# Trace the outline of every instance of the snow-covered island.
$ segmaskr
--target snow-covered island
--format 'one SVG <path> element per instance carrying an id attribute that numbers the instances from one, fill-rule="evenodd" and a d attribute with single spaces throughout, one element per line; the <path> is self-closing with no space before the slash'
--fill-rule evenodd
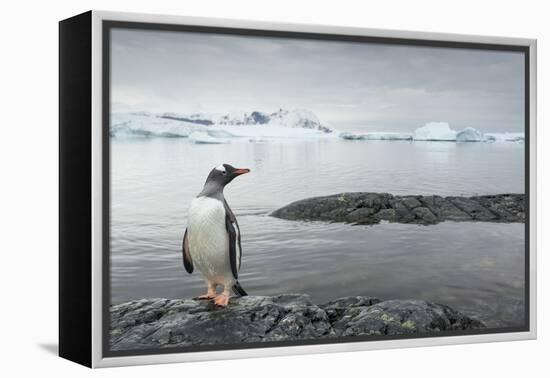
<path id="1" fill-rule="evenodd" d="M 151 113 L 147 112 L 113 113 L 111 117 L 110 136 L 114 138 L 143 137 L 185 138 L 192 143 L 201 144 L 222 144 L 234 142 L 263 142 L 293 139 L 339 139 L 357 141 L 407 141 L 452 142 L 524 142 L 524 133 L 484 133 L 472 127 L 467 127 L 461 130 L 453 130 L 447 122 L 430 122 L 410 133 L 380 131 L 359 133 L 343 132 L 336 130 L 320 120 L 312 111 L 304 109 L 285 110 L 280 109 L 272 113 L 257 111 L 225 114 L 207 113 Z"/>
<path id="2" fill-rule="evenodd" d="M 226 114 L 204 113 L 185 114 L 181 113 L 163 113 L 159 114 L 144 112 L 122 113 L 114 113 L 111 118 L 110 133 L 111 137 L 179 137 L 186 138 L 195 143 L 215 144 L 226 143 L 232 140 L 259 141 L 270 140 L 282 138 L 305 138 L 314 137 L 318 138 L 337 137 L 338 133 L 327 125 L 321 122 L 313 112 L 303 109 L 290 110 L 281 109 L 272 113 L 266 113 L 258 111 Z"/>

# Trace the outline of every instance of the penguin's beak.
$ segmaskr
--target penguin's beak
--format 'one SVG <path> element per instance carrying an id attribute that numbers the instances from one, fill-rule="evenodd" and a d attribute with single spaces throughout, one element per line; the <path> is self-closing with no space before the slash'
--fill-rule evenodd
<path id="1" fill-rule="evenodd" d="M 234 170 L 233 174 L 237 176 L 238 175 L 240 175 L 245 174 L 250 172 L 250 169 L 244 168 L 238 168 Z"/>

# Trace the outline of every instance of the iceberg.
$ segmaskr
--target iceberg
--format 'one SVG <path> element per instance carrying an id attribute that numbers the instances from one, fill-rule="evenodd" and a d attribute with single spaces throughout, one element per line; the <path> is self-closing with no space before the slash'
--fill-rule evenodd
<path id="1" fill-rule="evenodd" d="M 519 132 L 511 133 L 512 132 L 502 133 L 484 133 L 472 127 L 467 127 L 460 131 L 452 130 L 448 122 L 430 122 L 421 127 L 416 129 L 414 133 L 384 132 L 372 132 L 362 133 L 340 132 L 339 137 L 346 140 L 355 140 L 366 141 L 370 140 L 391 141 L 435 141 L 458 142 L 518 142 L 520 143 L 524 141 L 524 134 Z"/>
<path id="2" fill-rule="evenodd" d="M 524 142 L 524 133 L 520 132 L 490 133 L 484 133 L 472 127 L 467 127 L 458 132 L 450 128 L 449 124 L 445 122 L 433 122 L 415 130 L 414 140 L 423 141 L 445 141 L 468 142 Z"/>
<path id="3" fill-rule="evenodd" d="M 392 141 L 412 141 L 414 136 L 410 133 L 384 132 L 378 132 L 360 133 L 358 134 L 354 133 L 344 132 L 339 135 L 341 139 L 350 140 L 369 140 Z"/>
<path id="4" fill-rule="evenodd" d="M 332 133 L 328 134 L 318 130 L 269 124 L 260 126 L 252 125 L 217 125 L 209 127 L 209 133 L 223 131 L 229 133 L 234 137 L 259 139 L 272 141 L 286 139 L 320 139 L 335 138 L 339 135 L 336 133 Z"/>
<path id="5" fill-rule="evenodd" d="M 468 142 L 480 142 L 484 141 L 484 134 L 478 130 L 472 127 L 467 127 L 460 131 L 453 130 L 447 122 L 430 122 L 424 126 L 415 130 L 414 140 L 421 141 L 445 141 Z"/>
<path id="6" fill-rule="evenodd" d="M 191 123 L 161 118 L 149 113 L 140 112 L 138 113 L 118 114 L 116 113 L 111 115 L 110 137 L 188 137 L 190 133 L 201 128 L 202 126 Z"/>
<path id="7" fill-rule="evenodd" d="M 209 133 L 202 131 L 195 131 L 190 134 L 188 138 L 192 142 L 196 144 L 222 144 L 229 143 L 229 141 L 225 139 L 213 137 L 214 136 L 209 135 Z"/>
<path id="8" fill-rule="evenodd" d="M 456 141 L 456 136 L 457 132 L 454 130 L 452 130 L 447 122 L 430 122 L 424 126 L 416 129 L 414 135 L 414 140 L 419 141 Z"/>
<path id="9" fill-rule="evenodd" d="M 525 139 L 524 133 L 520 132 L 507 132 L 503 133 L 484 133 L 484 142 L 517 142 L 522 143 Z"/>
<path id="10" fill-rule="evenodd" d="M 205 132 L 211 137 L 218 138 L 231 138 L 236 137 L 236 135 L 232 134 L 225 130 L 217 129 L 209 129 Z"/>
<path id="11" fill-rule="evenodd" d="M 466 127 L 466 128 L 460 131 L 456 134 L 456 141 L 459 142 L 480 142 L 484 140 L 484 138 L 483 133 L 482 133 L 474 128 L 470 127 Z"/>

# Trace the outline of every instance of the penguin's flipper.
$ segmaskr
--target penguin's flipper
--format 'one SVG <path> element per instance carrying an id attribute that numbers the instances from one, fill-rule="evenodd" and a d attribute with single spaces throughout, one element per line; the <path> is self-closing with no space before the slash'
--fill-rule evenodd
<path id="1" fill-rule="evenodd" d="M 185 268 L 188 273 L 190 274 L 192 273 L 194 268 L 193 265 L 192 259 L 189 250 L 189 244 L 187 234 L 187 230 L 186 228 L 182 244 L 182 248 L 183 262 Z"/>
<path id="2" fill-rule="evenodd" d="M 230 263 L 233 276 L 236 281 L 238 278 L 238 270 L 240 269 L 241 257 L 241 245 L 240 230 L 238 224 L 234 215 L 228 205 L 224 199 L 224 205 L 226 212 L 226 228 L 229 238 L 229 251 Z"/>

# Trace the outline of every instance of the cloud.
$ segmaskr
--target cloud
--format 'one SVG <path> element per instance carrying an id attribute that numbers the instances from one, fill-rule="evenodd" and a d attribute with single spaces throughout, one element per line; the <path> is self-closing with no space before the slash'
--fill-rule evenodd
<path id="1" fill-rule="evenodd" d="M 524 62 L 522 53 L 462 49 L 440 48 L 260 37 L 199 33 L 113 29 L 112 34 L 112 98 L 114 110 L 178 111 L 182 112 L 205 111 L 221 113 L 240 110 L 258 110 L 271 111 L 281 108 L 309 108 L 326 122 L 343 127 L 402 131 L 413 129 L 428 121 L 446 120 L 456 128 L 471 126 L 487 131 L 514 131 L 523 129 L 524 108 Z"/>

